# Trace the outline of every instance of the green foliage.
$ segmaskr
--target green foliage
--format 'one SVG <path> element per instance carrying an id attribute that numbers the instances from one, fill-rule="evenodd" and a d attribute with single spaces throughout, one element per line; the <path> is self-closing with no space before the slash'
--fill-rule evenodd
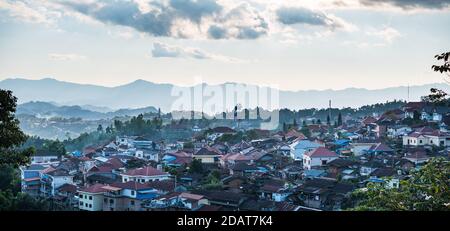
<path id="1" fill-rule="evenodd" d="M 299 131 L 307 137 L 310 137 L 311 135 L 311 133 L 308 127 L 307 126 L 303 126 L 301 130 Z"/>
<path id="2" fill-rule="evenodd" d="M 145 160 L 139 159 L 135 158 L 137 159 L 132 159 L 128 160 L 125 166 L 128 169 L 132 169 L 139 168 L 143 167 L 147 165 L 147 162 Z"/>
<path id="3" fill-rule="evenodd" d="M 191 142 L 187 142 L 183 144 L 183 148 L 188 149 L 193 149 L 194 148 L 194 144 Z"/>
<path id="4" fill-rule="evenodd" d="M 19 126 L 19 121 L 15 118 L 15 114 L 17 103 L 17 98 L 13 96 L 11 91 L 3 90 L 0 89 L 0 155 L 0 165 L 11 165 L 15 167 L 28 163 L 30 155 L 34 152 L 32 148 L 21 150 L 16 150 L 26 141 L 27 137 L 20 129 Z"/>
<path id="5" fill-rule="evenodd" d="M 450 105 L 450 101 L 449 96 L 445 91 L 434 88 L 431 88 L 430 90 L 430 94 L 426 96 L 422 97 L 422 101 L 427 102 L 433 104 L 437 106 L 446 106 Z"/>
<path id="6" fill-rule="evenodd" d="M 9 190 L 5 191 L 0 191 L 0 211 L 46 211 L 50 210 L 50 204 L 47 200 L 40 198 L 34 198 L 28 195 L 23 193 L 19 193 L 15 195 Z"/>
<path id="7" fill-rule="evenodd" d="M 0 191 L 5 191 L 10 190 L 15 194 L 19 192 L 20 190 L 20 179 L 18 174 L 18 170 L 9 165 L 0 165 Z"/>
<path id="8" fill-rule="evenodd" d="M 204 172 L 203 165 L 201 161 L 202 160 L 194 159 L 193 160 L 190 164 L 189 167 L 189 172 L 192 173 L 197 173 L 202 174 Z"/>
<path id="9" fill-rule="evenodd" d="M 450 211 L 450 163 L 443 158 L 434 158 L 419 170 L 413 172 L 410 178 L 401 182 L 400 188 L 389 188 L 384 185 L 374 184 L 369 184 L 366 191 L 359 190 L 354 192 L 352 196 L 354 200 L 358 201 L 357 206 L 351 210 L 362 211 Z"/>
<path id="10" fill-rule="evenodd" d="M 222 184 L 220 179 L 221 175 L 219 171 L 215 170 L 208 174 L 208 175 L 206 179 L 205 184 L 202 186 L 206 189 L 210 189 L 208 190 L 214 189 L 218 189 L 222 188 Z"/>

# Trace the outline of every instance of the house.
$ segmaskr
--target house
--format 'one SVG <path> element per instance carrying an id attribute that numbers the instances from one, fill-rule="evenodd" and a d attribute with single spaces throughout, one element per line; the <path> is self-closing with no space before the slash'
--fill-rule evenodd
<path id="1" fill-rule="evenodd" d="M 60 156 L 58 154 L 50 152 L 43 151 L 41 150 L 37 150 L 31 157 L 31 164 L 49 164 L 58 162 L 60 160 Z"/>
<path id="2" fill-rule="evenodd" d="M 220 160 L 220 164 L 223 168 L 227 167 L 231 167 L 239 163 L 243 163 L 250 164 L 254 161 L 253 160 L 252 156 L 239 153 L 230 153 L 220 157 L 219 162 Z"/>
<path id="3" fill-rule="evenodd" d="M 339 157 L 336 153 L 331 151 L 324 147 L 319 147 L 315 149 L 305 153 L 303 156 L 303 165 L 304 169 L 310 169 L 314 167 L 318 167 L 326 165 L 329 162 L 339 158 Z"/>
<path id="4" fill-rule="evenodd" d="M 319 143 L 308 140 L 298 140 L 290 145 L 290 154 L 291 158 L 297 161 L 302 161 L 303 159 L 303 154 L 319 147 L 323 147 L 324 145 Z"/>
<path id="5" fill-rule="evenodd" d="M 36 164 L 32 164 L 32 165 L 24 167 L 20 167 L 21 175 L 21 192 L 26 193 L 31 196 L 39 196 L 40 192 L 41 184 L 41 177 L 40 179 L 41 173 L 47 168 L 42 165 Z"/>
<path id="6" fill-rule="evenodd" d="M 310 208 L 316 209 L 327 210 L 340 210 L 341 206 L 349 197 L 355 186 L 345 183 L 341 183 L 337 181 L 332 179 L 320 178 L 314 178 L 306 181 L 297 188 L 297 196 L 302 202 L 306 206 Z"/>
<path id="7" fill-rule="evenodd" d="M 360 169 L 360 175 L 363 176 L 368 176 L 377 169 L 385 166 L 381 163 L 377 161 L 368 161 L 368 162 L 361 164 Z"/>
<path id="8" fill-rule="evenodd" d="M 200 160 L 203 164 L 211 164 L 218 163 L 219 161 L 219 157 L 223 156 L 222 155 L 220 151 L 209 146 L 206 146 L 194 153 L 193 158 L 196 159 Z"/>
<path id="9" fill-rule="evenodd" d="M 450 113 L 450 109 L 449 107 L 441 106 L 436 106 L 428 105 L 423 108 L 421 114 L 421 119 L 423 120 L 435 122 L 440 122 L 446 114 Z"/>
<path id="10" fill-rule="evenodd" d="M 352 151 L 355 156 L 359 156 L 367 153 L 368 150 L 375 145 L 377 145 L 379 142 L 375 140 L 359 140 L 354 142 L 349 146 L 351 146 L 350 150 Z"/>
<path id="11" fill-rule="evenodd" d="M 159 210 L 167 210 L 172 208 L 175 209 L 196 210 L 206 205 L 209 205 L 209 201 L 204 195 L 184 192 L 172 192 L 174 193 L 167 194 L 154 199 L 148 203 L 143 206 L 148 209 Z"/>
<path id="12" fill-rule="evenodd" d="M 160 181 L 167 180 L 170 178 L 170 174 L 162 171 L 159 169 L 154 168 L 150 166 L 147 166 L 142 168 L 132 169 L 120 174 L 122 178 L 122 182 L 134 181 L 138 182 L 143 183 L 150 181 Z"/>
<path id="13" fill-rule="evenodd" d="M 339 158 L 331 161 L 327 163 L 328 171 L 328 172 L 331 177 L 336 178 L 340 176 L 344 179 L 354 178 L 350 175 L 355 171 L 348 171 L 350 170 L 354 170 L 359 165 L 355 161 L 344 159 Z"/>
<path id="14" fill-rule="evenodd" d="M 394 150 L 390 148 L 390 147 L 385 144 L 381 143 L 377 143 L 379 144 L 373 145 L 367 150 L 368 155 L 369 154 L 377 155 L 384 154 L 393 154 L 394 152 Z"/>
<path id="15" fill-rule="evenodd" d="M 426 153 L 426 151 L 424 150 L 412 150 L 406 153 L 405 154 L 403 158 L 415 164 L 416 165 L 426 163 L 430 158 Z"/>
<path id="16" fill-rule="evenodd" d="M 288 196 L 292 194 L 292 192 L 283 181 L 274 180 L 270 180 L 266 182 L 265 182 L 263 186 L 260 189 L 260 198 L 269 200 L 279 202 L 285 201 Z"/>
<path id="17" fill-rule="evenodd" d="M 407 135 L 403 136 L 403 145 L 406 146 L 431 146 L 446 147 L 450 147 L 450 133 L 443 132 L 428 127 L 424 127 L 414 131 Z"/>
<path id="18" fill-rule="evenodd" d="M 409 134 L 412 130 L 412 128 L 406 125 L 395 125 L 387 128 L 387 136 L 390 138 L 399 138 Z"/>
<path id="19" fill-rule="evenodd" d="M 153 146 L 153 142 L 143 137 L 138 137 L 134 139 L 133 138 L 132 143 L 133 147 L 135 147 L 137 149 L 151 149 Z"/>
<path id="20" fill-rule="evenodd" d="M 184 151 L 176 151 L 178 152 L 170 153 L 166 153 L 163 157 L 161 162 L 167 166 L 175 167 L 179 167 L 183 166 L 188 165 L 192 162 L 193 158 L 191 153 L 188 153 Z"/>
<path id="21" fill-rule="evenodd" d="M 233 211 L 239 210 L 239 208 L 242 204 L 248 197 L 243 194 L 230 192 L 220 191 L 201 191 L 200 194 L 205 196 L 208 200 L 210 205 L 222 206 L 224 209 L 231 210 L 235 210 Z"/>
<path id="22" fill-rule="evenodd" d="M 55 196 L 56 194 L 56 189 L 65 184 L 74 184 L 73 177 L 75 176 L 71 176 L 68 172 L 68 171 L 61 169 L 56 169 L 50 168 L 52 169 L 47 169 L 41 172 L 40 181 L 41 188 L 40 189 L 41 195 L 46 196 Z"/>
<path id="23" fill-rule="evenodd" d="M 104 193 L 103 210 L 106 211 L 138 211 L 142 210 L 142 206 L 144 201 L 153 199 L 166 194 L 174 190 L 174 181 L 150 181 L 145 183 L 141 183 L 134 181 L 129 181 L 124 183 L 122 182 L 112 183 L 111 186 L 116 189 Z"/>
<path id="24" fill-rule="evenodd" d="M 121 189 L 119 188 L 115 188 L 107 185 L 101 184 L 95 184 L 90 186 L 81 188 L 77 191 L 79 196 L 79 208 L 80 210 L 89 211 L 102 211 L 103 209 L 104 197 L 104 193 L 110 191 L 116 191 Z"/>
<path id="25" fill-rule="evenodd" d="M 134 156 L 135 157 L 141 159 L 153 161 L 158 162 L 159 160 L 159 153 L 156 151 L 148 149 L 139 149 L 135 151 Z"/>
<path id="26" fill-rule="evenodd" d="M 394 177 L 397 173 L 397 172 L 394 168 L 388 167 L 383 167 L 377 169 L 370 174 L 370 178 L 365 181 L 375 183 L 381 184 L 385 184 L 385 187 L 390 188 L 399 188 L 400 184 L 400 180 L 398 177 Z"/>
<path id="27" fill-rule="evenodd" d="M 65 184 L 56 189 L 56 196 L 59 197 L 61 202 L 66 203 L 64 204 L 75 208 L 77 208 L 79 204 L 79 202 L 77 194 L 77 186 L 72 184 Z"/>
<path id="28" fill-rule="evenodd" d="M 262 171 L 260 169 L 254 165 L 250 165 L 245 163 L 238 163 L 234 165 L 229 169 L 230 171 L 230 175 L 245 176 Z"/>

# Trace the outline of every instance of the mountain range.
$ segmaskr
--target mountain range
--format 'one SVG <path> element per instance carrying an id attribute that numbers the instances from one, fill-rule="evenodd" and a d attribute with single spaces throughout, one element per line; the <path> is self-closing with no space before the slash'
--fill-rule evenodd
<path id="1" fill-rule="evenodd" d="M 101 118 L 105 116 L 109 117 L 113 113 L 121 113 L 113 110 L 123 109 L 128 110 L 153 106 L 152 111 L 159 107 L 164 112 L 169 112 L 173 103 L 177 98 L 171 95 L 171 91 L 177 85 L 155 83 L 143 80 L 137 80 L 127 84 L 115 87 L 108 87 L 95 85 L 71 83 L 49 78 L 37 80 L 31 80 L 19 78 L 11 78 L 0 81 L 0 88 L 12 90 L 14 95 L 18 97 L 19 104 L 35 101 L 51 102 L 53 106 L 61 105 L 58 111 L 71 110 L 76 110 L 80 113 L 91 114 L 92 118 Z M 402 86 L 373 90 L 358 88 L 349 88 L 341 90 L 323 90 L 279 91 L 279 108 L 301 109 L 306 108 L 327 108 L 330 99 L 334 108 L 355 107 L 395 100 L 408 100 L 408 87 Z M 409 100 L 418 101 L 422 95 L 427 95 L 432 87 L 438 88 L 450 92 L 450 85 L 443 83 L 436 83 L 409 87 Z M 53 111 L 42 108 L 52 107 L 48 105 L 35 105 L 34 110 L 41 110 L 40 113 Z M 216 85 L 210 85 L 204 84 L 204 86 L 215 86 L 224 87 L 224 84 Z M 178 87 L 187 90 L 193 87 Z M 32 110 L 28 108 L 22 110 Z"/>
<path id="2" fill-rule="evenodd" d="M 19 115 L 31 115 L 36 116 L 40 118 L 50 118 L 54 117 L 69 118 L 81 118 L 85 120 L 89 120 L 110 119 L 115 117 L 128 116 L 135 116 L 139 114 L 150 113 L 157 113 L 157 109 L 153 107 L 149 107 L 133 109 L 122 109 L 111 111 L 101 112 L 107 110 L 112 110 L 107 108 L 101 107 L 97 107 L 88 105 L 84 106 L 76 106 L 78 105 L 70 106 L 60 106 L 53 103 L 37 101 L 33 101 L 22 104 L 18 104 L 16 113 Z"/>

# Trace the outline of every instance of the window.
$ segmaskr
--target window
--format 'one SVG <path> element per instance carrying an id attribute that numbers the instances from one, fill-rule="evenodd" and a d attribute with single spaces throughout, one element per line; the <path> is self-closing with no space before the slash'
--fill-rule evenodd
<path id="1" fill-rule="evenodd" d="M 92 204 L 89 204 L 89 208 L 92 208 Z"/>
<path id="2" fill-rule="evenodd" d="M 80 206 L 83 206 L 83 202 L 80 201 L 79 205 L 80 203 Z"/>
<path id="3" fill-rule="evenodd" d="M 322 165 L 326 165 L 327 164 L 327 160 L 323 160 L 321 161 Z"/>
<path id="4" fill-rule="evenodd" d="M 130 205 L 134 206 L 135 205 L 135 201 L 133 199 L 131 202 L 130 200 Z"/>
<path id="5" fill-rule="evenodd" d="M 109 202 L 111 203 L 109 204 L 111 204 L 115 203 L 114 202 L 113 198 L 112 200 L 111 198 Z"/>
<path id="6" fill-rule="evenodd" d="M 89 196 L 89 200 L 92 200 L 92 196 Z"/>
<path id="7" fill-rule="evenodd" d="M 107 198 L 104 198 L 104 203 L 107 203 Z"/>
<path id="8" fill-rule="evenodd" d="M 131 195 L 134 196 L 135 195 L 135 191 L 133 190 L 131 190 Z"/>

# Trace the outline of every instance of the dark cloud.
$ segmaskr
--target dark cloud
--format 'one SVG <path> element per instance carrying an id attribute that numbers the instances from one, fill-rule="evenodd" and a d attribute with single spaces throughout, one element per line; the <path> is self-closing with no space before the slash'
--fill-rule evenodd
<path id="1" fill-rule="evenodd" d="M 320 12 L 313 11 L 309 9 L 300 7 L 293 7 L 291 8 L 284 7 L 277 9 L 276 14 L 280 22 L 287 25 L 298 24 L 306 24 L 311 25 L 326 26 L 332 24 L 333 20 L 328 17 L 324 13 Z"/>
<path id="2" fill-rule="evenodd" d="M 227 30 L 221 27 L 214 25 L 213 25 L 209 27 L 208 31 L 208 35 L 210 38 L 217 39 L 223 39 L 227 37 Z"/>
<path id="3" fill-rule="evenodd" d="M 181 19 L 190 21 L 200 34 L 213 39 L 227 39 L 231 38 L 242 39 L 255 39 L 267 34 L 268 26 L 264 18 L 253 8 L 248 4 L 241 4 L 225 12 L 223 6 L 219 5 L 216 0 L 171 0 L 163 2 L 153 1 L 149 2 L 149 11 L 142 12 L 138 4 L 133 1 L 122 1 L 118 0 L 110 1 L 105 0 L 88 3 L 81 3 L 74 1 L 64 1 L 62 3 L 71 9 L 105 23 L 130 27 L 142 32 L 155 36 L 186 38 L 185 34 L 179 32 L 183 30 L 177 20 Z M 200 28 L 204 28 L 206 22 L 207 31 L 200 31 Z M 209 20 L 202 20 L 207 17 Z"/>
<path id="4" fill-rule="evenodd" d="M 205 16 L 220 12 L 223 8 L 214 0 L 170 0 L 170 6 L 177 11 L 178 14 L 196 22 L 200 22 L 201 18 Z"/>
<path id="5" fill-rule="evenodd" d="M 79 3 L 69 2 L 64 4 L 81 13 L 92 17 L 102 22 L 117 25 L 131 27 L 139 31 L 147 33 L 154 36 L 169 36 L 173 18 L 168 9 L 161 11 L 162 13 L 154 11 L 155 10 L 143 14 L 136 3 L 129 1 L 107 1 L 99 3 Z"/>
<path id="6" fill-rule="evenodd" d="M 368 6 L 372 6 L 381 4 L 386 3 L 399 7 L 406 9 L 420 8 L 435 9 L 440 9 L 445 8 L 450 6 L 450 0 L 360 0 L 360 2 L 364 5 Z"/>

